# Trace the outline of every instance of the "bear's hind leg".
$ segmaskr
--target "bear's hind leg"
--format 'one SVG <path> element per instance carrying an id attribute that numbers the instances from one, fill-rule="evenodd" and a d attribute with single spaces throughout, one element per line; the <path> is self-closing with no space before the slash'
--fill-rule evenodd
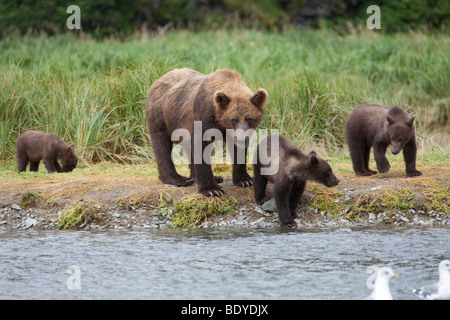
<path id="1" fill-rule="evenodd" d="M 365 165 L 365 152 L 366 146 L 365 146 L 363 141 L 351 142 L 349 140 L 349 149 L 353 167 L 353 169 L 356 175 L 361 176 L 369 176 L 372 174 L 371 172 L 366 170 Z"/>
<path id="2" fill-rule="evenodd" d="M 306 183 L 305 181 L 299 181 L 301 182 L 296 182 L 292 187 L 292 189 L 289 201 L 289 208 L 293 219 L 297 218 L 297 216 L 296 210 L 298 205 L 298 203 L 304 191 Z"/>
<path id="3" fill-rule="evenodd" d="M 18 171 L 18 173 L 20 173 L 26 171 L 26 169 L 29 159 L 26 153 L 17 152 Z"/>
<path id="4" fill-rule="evenodd" d="M 367 147 L 367 145 L 364 152 L 364 167 L 366 171 L 367 172 L 371 174 L 377 174 L 378 172 L 374 170 L 371 170 L 369 167 L 370 153 L 371 147 Z"/>
<path id="5" fill-rule="evenodd" d="M 296 223 L 293 218 L 289 207 L 289 203 L 290 195 L 292 187 L 290 183 L 284 183 L 280 181 L 280 183 L 275 183 L 274 189 L 273 191 L 280 222 L 282 228 L 289 228 L 296 227 Z"/>
<path id="6" fill-rule="evenodd" d="M 172 142 L 170 139 L 170 135 L 164 131 L 160 130 L 156 130 L 152 128 L 150 131 L 152 146 L 157 164 L 159 174 L 159 178 L 163 183 L 178 186 L 188 186 L 194 184 L 194 177 L 184 177 L 177 173 L 172 158 Z"/>

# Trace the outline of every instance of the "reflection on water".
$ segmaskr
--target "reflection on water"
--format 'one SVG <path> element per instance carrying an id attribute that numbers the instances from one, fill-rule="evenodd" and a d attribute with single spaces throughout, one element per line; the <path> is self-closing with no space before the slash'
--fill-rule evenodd
<path id="1" fill-rule="evenodd" d="M 391 291 L 395 299 L 414 299 L 411 288 L 437 281 L 437 265 L 444 258 L 450 258 L 450 227 L 419 229 L 342 229 L 318 231 L 242 230 L 225 231 L 185 230 L 156 230 L 145 232 L 79 232 L 40 231 L 0 232 L 0 299 L 243 299 L 360 299 L 369 294 L 366 282 L 370 275 L 367 271 L 371 265 L 391 266 L 401 277 L 391 281 Z"/>

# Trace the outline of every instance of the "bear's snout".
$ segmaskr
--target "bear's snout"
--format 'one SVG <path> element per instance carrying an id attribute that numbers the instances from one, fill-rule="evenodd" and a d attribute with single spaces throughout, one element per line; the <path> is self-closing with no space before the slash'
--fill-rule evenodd
<path id="1" fill-rule="evenodd" d="M 250 143 L 250 138 L 247 136 L 235 136 L 234 139 L 234 145 L 235 143 L 236 147 L 243 148 L 243 147 L 248 148 L 248 146 Z"/>
<path id="2" fill-rule="evenodd" d="M 248 130 L 248 126 L 239 126 L 238 124 L 237 129 L 236 128 L 233 132 L 234 138 L 234 143 L 237 147 L 242 148 L 247 148 L 249 145 L 250 136 L 252 132 Z"/>
<path id="3" fill-rule="evenodd" d="M 339 184 L 340 180 L 336 177 L 333 177 L 335 178 L 329 180 L 325 185 L 327 186 L 325 187 L 333 187 Z"/>

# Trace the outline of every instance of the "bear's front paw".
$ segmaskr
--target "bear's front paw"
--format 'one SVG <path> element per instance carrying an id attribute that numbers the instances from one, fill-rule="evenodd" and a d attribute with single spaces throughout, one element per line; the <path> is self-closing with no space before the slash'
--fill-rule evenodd
<path id="1" fill-rule="evenodd" d="M 179 176 L 174 178 L 170 177 L 162 177 L 160 176 L 159 178 L 163 183 L 172 185 L 180 187 L 186 187 L 191 185 L 194 184 L 195 180 L 195 179 L 191 177 L 187 177 Z"/>
<path id="2" fill-rule="evenodd" d="M 281 224 L 281 227 L 284 228 L 295 228 L 297 227 L 297 223 L 293 220 L 292 221 L 288 221 L 284 223 Z"/>
<path id="3" fill-rule="evenodd" d="M 209 197 L 212 196 L 221 196 L 226 193 L 225 192 L 224 189 L 220 187 L 216 187 L 216 188 L 205 189 L 203 190 L 199 190 L 199 194 L 200 193 L 204 195 Z"/>
<path id="4" fill-rule="evenodd" d="M 250 177 L 239 179 L 233 179 L 233 184 L 237 186 L 244 187 L 248 187 L 253 185 L 253 178 L 249 176 Z"/>
<path id="5" fill-rule="evenodd" d="M 214 176 L 214 181 L 217 183 L 222 183 L 223 181 L 223 177 L 219 176 Z"/>
<path id="6" fill-rule="evenodd" d="M 355 171 L 355 174 L 359 176 L 371 176 L 373 174 L 377 173 L 377 171 Z"/>
<path id="7" fill-rule="evenodd" d="M 387 162 L 384 162 L 378 165 L 377 163 L 377 168 L 380 173 L 384 173 L 388 171 L 389 171 L 390 167 L 390 166 L 389 162 L 385 161 Z"/>
<path id="8" fill-rule="evenodd" d="M 419 176 L 423 174 L 419 171 L 415 170 L 413 171 L 411 171 L 407 172 L 407 177 Z"/>

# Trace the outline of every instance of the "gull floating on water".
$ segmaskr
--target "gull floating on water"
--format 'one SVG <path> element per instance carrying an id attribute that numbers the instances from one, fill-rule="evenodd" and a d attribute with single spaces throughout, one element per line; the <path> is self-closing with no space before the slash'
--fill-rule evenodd
<path id="1" fill-rule="evenodd" d="M 382 267 L 377 270 L 375 281 L 374 288 L 371 294 L 363 300 L 393 300 L 389 287 L 389 280 L 392 278 L 396 278 L 400 277 L 389 267 Z"/>
<path id="2" fill-rule="evenodd" d="M 414 289 L 413 293 L 417 295 L 418 297 L 429 300 L 450 300 L 450 260 L 442 260 L 439 265 L 439 282 L 431 285 L 422 287 L 418 289 Z"/>

